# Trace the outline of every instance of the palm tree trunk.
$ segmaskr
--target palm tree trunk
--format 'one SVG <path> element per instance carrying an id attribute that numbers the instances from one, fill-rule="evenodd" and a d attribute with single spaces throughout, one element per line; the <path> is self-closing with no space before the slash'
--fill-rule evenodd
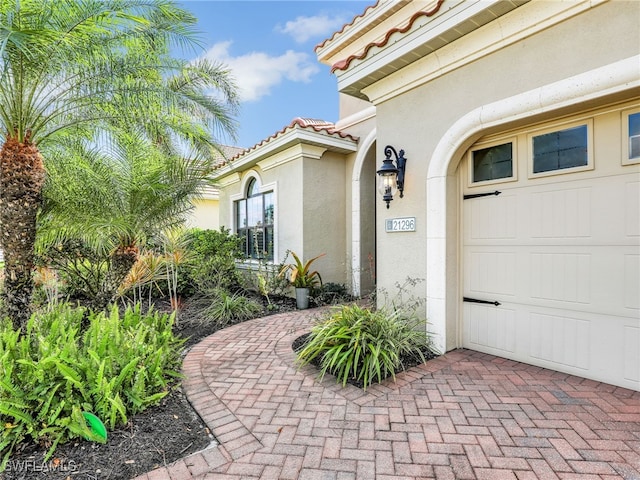
<path id="1" fill-rule="evenodd" d="M 28 136 L 22 143 L 13 136 L 8 134 L 0 152 L 0 245 L 3 250 L 5 263 L 4 288 L 2 294 L 2 316 L 9 316 L 15 327 L 22 327 L 30 317 L 31 309 L 31 299 L 34 285 L 32 276 L 34 265 L 34 248 L 36 232 L 36 218 L 42 202 L 41 194 L 45 176 L 45 172 L 41 155 L 37 147 L 29 141 Z"/>
<path id="2" fill-rule="evenodd" d="M 110 256 L 109 266 L 101 286 L 101 290 L 90 303 L 90 308 L 96 311 L 105 310 L 109 304 L 115 300 L 118 289 L 138 259 L 138 250 L 136 247 L 128 246 L 127 247 L 121 246 L 114 252 Z"/>

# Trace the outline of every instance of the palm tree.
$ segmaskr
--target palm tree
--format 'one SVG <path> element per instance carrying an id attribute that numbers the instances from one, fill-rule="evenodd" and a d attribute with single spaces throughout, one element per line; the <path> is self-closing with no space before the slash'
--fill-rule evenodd
<path id="1" fill-rule="evenodd" d="M 213 160 L 195 153 L 187 157 L 167 154 L 136 130 L 117 132 L 118 138 L 109 149 L 92 147 L 90 142 L 80 139 L 52 151 L 48 163 L 48 176 L 44 189 L 44 209 L 39 219 L 38 238 L 39 249 L 46 251 L 70 241 L 88 246 L 90 252 L 95 252 L 95 258 L 106 258 L 107 269 L 102 271 L 89 305 L 94 309 L 103 309 L 113 300 L 120 285 L 137 259 L 139 251 L 151 239 L 157 239 L 162 232 L 182 224 L 193 207 L 192 201 L 210 184 Z"/>
<path id="2" fill-rule="evenodd" d="M 175 134 L 185 133 L 200 149 L 209 137 L 207 130 L 183 132 L 167 121 L 179 121 L 171 112 L 188 105 L 199 114 L 215 120 L 222 130 L 233 126 L 223 103 L 205 102 L 189 93 L 189 88 L 168 89 L 162 77 L 173 71 L 183 70 L 185 64 L 168 58 L 167 53 L 170 42 L 188 44 L 193 41 L 195 18 L 168 0 L 3 0 L 0 4 L 0 179 L 0 242 L 5 258 L 5 280 L 3 295 L 3 313 L 11 318 L 15 325 L 23 325 L 30 313 L 36 219 L 41 206 L 47 154 L 57 144 L 75 137 L 93 140 L 97 138 L 96 129 L 111 130 L 116 123 L 142 124 L 147 119 L 156 117 L 159 121 L 147 130 L 160 141 L 163 129 L 172 127 Z"/>

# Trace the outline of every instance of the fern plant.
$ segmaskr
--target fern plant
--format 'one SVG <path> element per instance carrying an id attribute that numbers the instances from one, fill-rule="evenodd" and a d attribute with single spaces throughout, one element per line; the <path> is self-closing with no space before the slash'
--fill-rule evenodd
<path id="1" fill-rule="evenodd" d="M 23 335 L 7 321 L 0 326 L 0 421 L 4 428 L 0 436 L 0 451 L 3 469 L 11 453 L 18 443 L 28 439 L 50 445 L 46 458 L 51 456 L 59 443 L 79 436 L 99 441 L 103 440 L 92 432 L 85 422 L 82 412 L 91 412 L 100 418 L 111 429 L 126 422 L 128 417 L 157 402 L 168 393 L 172 382 L 179 376 L 180 354 L 183 341 L 173 336 L 172 329 L 174 317 L 156 312 L 141 313 L 140 305 L 126 310 L 122 316 L 115 306 L 108 315 L 102 313 L 90 314 L 87 322 L 84 309 L 61 304 L 49 311 L 33 315 L 28 322 Z"/>

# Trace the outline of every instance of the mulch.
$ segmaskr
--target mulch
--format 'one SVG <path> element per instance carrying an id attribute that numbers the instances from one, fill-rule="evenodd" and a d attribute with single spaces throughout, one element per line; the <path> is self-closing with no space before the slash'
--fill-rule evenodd
<path id="1" fill-rule="evenodd" d="M 58 446 L 53 456 L 45 461 L 47 447 L 26 442 L 20 445 L 11 456 L 6 470 L 0 476 L 4 480 L 127 480 L 160 467 L 168 465 L 179 459 L 206 448 L 217 441 L 188 401 L 178 384 L 172 391 L 157 405 L 129 418 L 126 425 L 108 433 L 108 439 L 105 445 L 79 439 Z M 204 322 L 196 317 L 187 304 L 181 313 L 174 332 L 186 339 L 184 355 L 192 345 L 225 326 Z M 265 309 L 261 316 L 295 309 L 295 300 L 282 298 L 273 310 Z"/>
<path id="2" fill-rule="evenodd" d="M 217 441 L 188 401 L 179 385 L 174 388 L 158 405 L 130 418 L 126 425 L 108 433 L 108 441 L 104 444 L 94 443 L 84 440 L 77 440 L 58 446 L 52 458 L 45 462 L 46 446 L 24 443 L 12 454 L 6 471 L 0 477 L 5 480 L 127 480 L 160 467 L 168 465 L 179 459 L 206 448 Z M 187 339 L 184 352 L 205 337 L 226 326 L 203 322 L 196 318 L 187 305 L 181 313 L 175 329 L 177 334 Z M 273 309 L 265 309 L 261 316 L 295 310 L 295 300 L 283 298 Z M 418 358 L 405 358 L 404 363 L 405 369 L 422 362 Z M 301 337 L 291 346 L 297 350 L 305 339 Z M 350 379 L 349 383 L 361 387 L 356 379 Z M 432 354 L 425 351 L 425 356 Z"/>

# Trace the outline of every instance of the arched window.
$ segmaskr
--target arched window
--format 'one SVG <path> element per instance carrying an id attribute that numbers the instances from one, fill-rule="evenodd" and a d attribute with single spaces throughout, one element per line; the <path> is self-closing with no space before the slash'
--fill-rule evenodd
<path id="1" fill-rule="evenodd" d="M 256 178 L 252 178 L 247 185 L 244 198 L 235 202 L 236 232 L 242 240 L 242 245 L 248 258 L 273 260 L 274 244 L 274 196 L 272 191 L 261 192 L 259 183 Z"/>

